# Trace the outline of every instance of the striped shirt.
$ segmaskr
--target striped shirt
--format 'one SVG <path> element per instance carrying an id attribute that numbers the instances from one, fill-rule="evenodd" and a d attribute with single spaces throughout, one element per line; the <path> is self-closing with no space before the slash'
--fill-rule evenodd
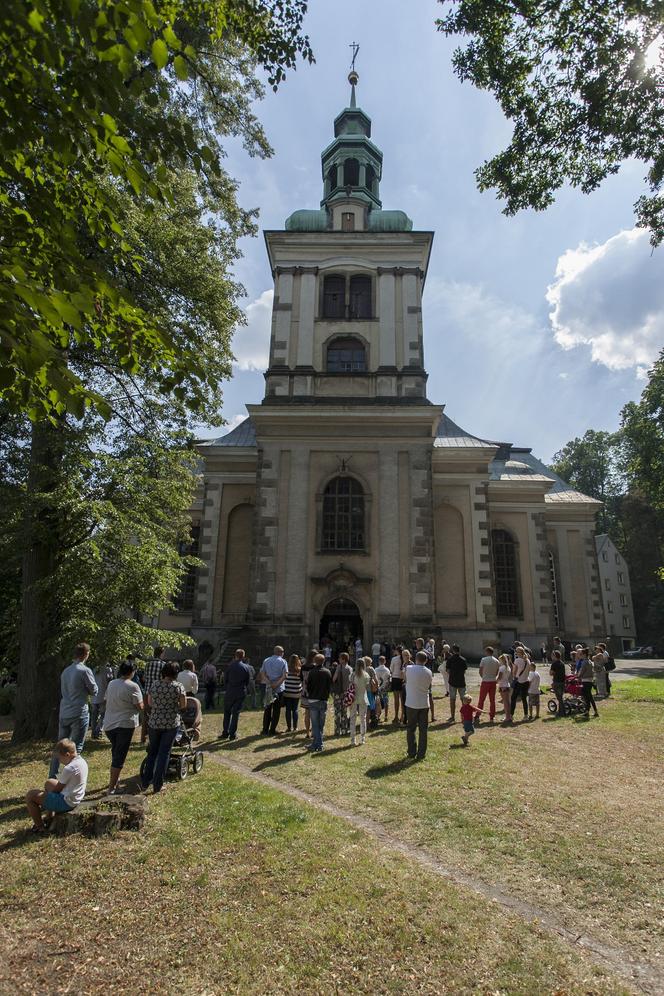
<path id="1" fill-rule="evenodd" d="M 286 677 L 285 682 L 285 688 L 284 693 L 285 697 L 299 698 L 302 692 L 302 679 L 300 674 L 291 673 L 289 672 Z"/>

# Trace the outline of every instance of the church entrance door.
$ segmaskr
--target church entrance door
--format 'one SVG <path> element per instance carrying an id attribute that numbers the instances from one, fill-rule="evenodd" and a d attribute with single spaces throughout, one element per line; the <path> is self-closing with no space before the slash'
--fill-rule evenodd
<path id="1" fill-rule="evenodd" d="M 351 600 L 346 598 L 337 598 L 327 605 L 321 618 L 319 634 L 319 646 L 326 639 L 331 640 L 334 657 L 353 646 L 355 639 L 363 637 L 363 623 L 358 606 Z"/>

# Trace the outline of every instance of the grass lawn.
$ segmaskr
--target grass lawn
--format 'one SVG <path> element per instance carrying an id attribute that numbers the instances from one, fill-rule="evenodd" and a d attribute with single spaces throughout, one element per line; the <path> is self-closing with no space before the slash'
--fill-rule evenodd
<path id="1" fill-rule="evenodd" d="M 28 836 L 21 798 L 27 786 L 44 781 L 47 754 L 40 748 L 12 748 L 5 743 L 0 749 L 2 773 L 0 828 L 1 869 L 0 992 L 93 994 L 107 989 L 118 993 L 182 994 L 379 993 L 468 994 L 617 994 L 628 990 L 560 941 L 458 887 L 430 876 L 418 865 L 377 847 L 367 834 L 208 761 L 200 775 L 173 785 L 152 801 L 145 830 L 101 839 L 36 837 Z M 282 776 L 306 762 L 315 787 L 325 766 L 329 766 L 335 791 L 339 791 L 338 771 L 330 762 L 343 758 L 352 785 L 360 778 L 370 797 L 376 784 L 384 800 L 401 780 L 366 778 L 366 766 L 397 750 L 400 735 L 374 737 L 368 751 L 311 758 L 282 767 Z M 105 786 L 110 751 L 93 743 L 87 747 L 92 792 Z M 242 747 L 248 763 L 271 759 L 267 742 Z M 137 745 L 130 754 L 126 771 L 136 772 L 143 752 Z M 479 747 L 458 760 L 466 765 L 483 753 Z M 255 715 L 246 714 L 243 723 L 255 725 Z M 413 773 L 406 771 L 403 785 L 412 784 Z M 217 717 L 208 717 L 207 727 L 216 729 Z M 297 753 L 284 741 L 281 751 Z M 395 808 L 385 805 L 386 819 Z"/>
<path id="2" fill-rule="evenodd" d="M 649 677 L 637 678 L 626 681 L 620 681 L 614 682 L 612 687 L 620 700 L 664 703 L 664 671 Z"/>
<path id="3" fill-rule="evenodd" d="M 636 956 L 664 962 L 664 926 L 660 915 L 664 902 L 664 807 L 662 803 L 662 762 L 664 758 L 664 709 L 658 701 L 632 701 L 627 689 L 640 683 L 632 681 L 620 684 L 613 699 L 599 703 L 600 719 L 558 720 L 543 713 L 541 720 L 508 728 L 483 724 L 466 750 L 460 746 L 460 725 L 451 727 L 440 722 L 448 713 L 447 699 L 437 700 L 437 722 L 429 730 L 429 749 L 425 763 L 405 763 L 405 733 L 389 724 L 370 736 L 365 747 L 350 748 L 345 741 L 329 738 L 327 752 L 312 757 L 302 750 L 303 737 L 258 738 L 259 714 L 249 712 L 241 716 L 240 741 L 221 747 L 239 762 L 380 822 L 398 836 L 425 846 L 444 862 L 526 898 L 555 915 L 571 929 L 630 947 Z M 658 689 L 664 683 L 644 678 Z"/>

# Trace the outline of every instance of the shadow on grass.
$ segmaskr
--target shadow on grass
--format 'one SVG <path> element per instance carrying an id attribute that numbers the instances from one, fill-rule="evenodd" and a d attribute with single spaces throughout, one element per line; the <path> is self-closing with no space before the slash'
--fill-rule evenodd
<path id="1" fill-rule="evenodd" d="M 214 740 L 205 742 L 198 745 L 201 749 L 208 753 L 215 753 L 219 751 L 234 751 L 250 745 L 261 738 L 261 734 L 256 734 L 243 737 L 239 737 L 236 741 L 222 740 Z"/>
<path id="2" fill-rule="evenodd" d="M 0 853 L 42 841 L 47 834 L 34 834 L 30 831 L 28 825 L 15 831 L 13 835 L 0 845 Z M 26 811 L 26 819 L 29 820 L 29 818 Z"/>
<path id="3" fill-rule="evenodd" d="M 416 763 L 414 758 L 404 757 L 397 760 L 370 768 L 365 773 L 366 777 L 374 780 L 398 774 L 405 769 L 410 767 Z"/>

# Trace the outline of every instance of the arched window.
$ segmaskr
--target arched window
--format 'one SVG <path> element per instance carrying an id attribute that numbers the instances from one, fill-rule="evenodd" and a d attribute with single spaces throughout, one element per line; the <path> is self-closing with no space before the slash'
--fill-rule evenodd
<path id="1" fill-rule="evenodd" d="M 359 163 L 357 159 L 352 158 L 346 160 L 344 164 L 344 186 L 352 186 L 354 187 L 359 185 Z"/>
<path id="2" fill-rule="evenodd" d="M 190 564 L 181 579 L 180 586 L 174 600 L 176 612 L 188 613 L 193 610 L 195 597 L 197 574 L 197 568 Z M 178 554 L 183 557 L 188 556 L 197 557 L 199 552 L 200 524 L 191 525 L 189 542 L 181 541 L 178 546 Z"/>
<path id="3" fill-rule="evenodd" d="M 353 478 L 344 476 L 335 478 L 326 486 L 323 498 L 322 523 L 322 550 L 327 551 L 342 551 L 365 550 L 365 504 L 362 486 Z"/>
<path id="4" fill-rule="evenodd" d="M 324 281 L 323 306 L 323 316 L 326 318 L 345 318 L 345 277 L 337 275 L 327 275 Z"/>
<path id="5" fill-rule="evenodd" d="M 521 607 L 518 564 L 518 557 L 516 544 L 510 533 L 505 530 L 497 529 L 491 531 L 491 536 L 494 576 L 496 592 L 496 610 L 498 618 L 514 618 L 521 616 Z"/>
<path id="6" fill-rule="evenodd" d="M 331 190 L 335 190 L 338 185 L 338 169 L 336 165 L 333 165 L 328 172 L 328 178 Z"/>
<path id="7" fill-rule="evenodd" d="M 361 341 L 353 338 L 334 339 L 327 349 L 327 355 L 326 368 L 327 372 L 344 373 L 351 373 L 366 372 L 367 368 L 365 347 Z"/>
<path id="8" fill-rule="evenodd" d="M 376 177 L 375 170 L 371 165 L 366 165 L 366 176 L 365 185 L 367 189 L 373 193 L 375 193 L 374 185 Z"/>
<path id="9" fill-rule="evenodd" d="M 368 319 L 372 317 L 371 310 L 371 277 L 363 275 L 355 275 L 350 278 L 350 297 L 349 314 L 351 319 Z"/>

